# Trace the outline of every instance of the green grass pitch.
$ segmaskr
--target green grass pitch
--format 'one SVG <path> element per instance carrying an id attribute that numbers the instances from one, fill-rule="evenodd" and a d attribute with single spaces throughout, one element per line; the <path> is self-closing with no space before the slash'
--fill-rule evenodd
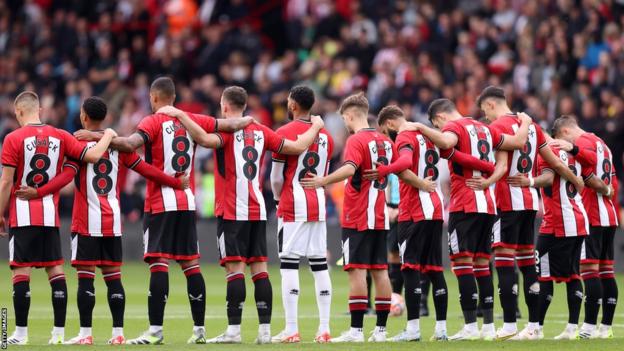
<path id="1" fill-rule="evenodd" d="M 624 314 L 621 307 L 616 312 L 614 331 L 616 338 L 612 340 L 586 340 L 559 342 L 549 340 L 563 329 L 567 320 L 567 310 L 565 300 L 565 286 L 556 285 L 555 297 L 550 309 L 545 328 L 546 340 L 537 342 L 454 342 L 436 343 L 425 341 L 419 343 L 399 344 L 390 343 L 380 344 L 365 343 L 361 345 L 317 345 L 312 342 L 318 323 L 312 276 L 304 265 L 301 272 L 301 293 L 299 305 L 299 326 L 303 342 L 298 345 L 279 345 L 280 348 L 300 349 L 371 350 L 389 349 L 398 350 L 418 349 L 431 350 L 462 350 L 466 349 L 493 350 L 524 350 L 528 347 L 553 350 L 598 350 L 602 351 L 622 349 L 624 330 Z M 125 345 L 121 349 L 143 349 L 155 347 L 159 350 L 174 350 L 184 348 L 198 349 L 213 348 L 236 350 L 259 349 L 276 349 L 278 345 L 253 345 L 257 330 L 257 319 L 253 297 L 253 286 L 247 278 L 247 297 L 243 320 L 243 345 L 185 345 L 186 340 L 191 334 L 192 324 L 186 291 L 185 277 L 173 263 L 170 269 L 170 293 L 165 316 L 165 346 L 136 346 Z M 126 293 L 125 338 L 135 338 L 148 327 L 147 314 L 147 296 L 149 275 L 146 265 L 139 263 L 130 263 L 123 266 L 123 280 Z M 32 298 L 29 323 L 29 333 L 30 345 L 21 349 L 28 350 L 51 349 L 46 345 L 52 326 L 52 308 L 50 302 L 50 289 L 43 271 L 35 270 L 31 279 Z M 224 332 L 226 326 L 225 301 L 225 281 L 223 271 L 214 264 L 204 264 L 202 268 L 207 288 L 207 302 L 206 325 L 208 338 Z M 106 287 L 99 273 L 96 279 L 97 302 L 94 312 L 93 327 L 95 346 L 85 348 L 89 350 L 109 350 L 115 347 L 104 344 L 110 336 L 111 320 L 105 296 Z M 337 268 L 333 268 L 332 275 L 334 291 L 331 323 L 332 335 L 336 336 L 349 327 L 349 318 L 346 313 L 348 288 L 346 274 Z M 69 300 L 66 330 L 67 340 L 77 334 L 79 326 L 75 295 L 77 284 L 75 271 L 67 265 L 66 272 L 68 278 Z M 456 280 L 451 274 L 446 274 L 449 287 L 449 302 L 448 331 L 450 335 L 462 326 L 461 312 L 459 308 Z M 274 293 L 272 333 L 276 334 L 284 325 L 284 321 L 280 293 L 280 278 L 278 269 L 272 268 L 270 272 Z M 0 307 L 8 307 L 9 335 L 14 327 L 9 268 L 4 264 L 0 270 L 5 282 L 0 290 Z M 388 327 L 389 335 L 394 335 L 404 327 L 406 317 L 390 317 Z M 428 340 L 433 331 L 434 317 L 426 317 L 421 320 L 423 340 Z M 366 334 L 375 326 L 375 316 L 367 316 L 365 322 Z M 496 299 L 497 327 L 502 325 L 500 304 Z M 520 296 L 523 319 L 518 322 L 521 328 L 526 322 L 526 309 Z M 618 286 L 624 290 L 624 275 L 618 277 Z M 430 299 L 429 304 L 433 312 L 433 305 Z M 81 346 L 66 346 L 75 348 Z"/>

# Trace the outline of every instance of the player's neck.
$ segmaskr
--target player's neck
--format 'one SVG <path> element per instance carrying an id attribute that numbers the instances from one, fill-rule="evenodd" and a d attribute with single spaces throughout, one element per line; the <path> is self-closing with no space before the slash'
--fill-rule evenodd
<path id="1" fill-rule="evenodd" d="M 293 114 L 293 120 L 311 121 L 311 117 L 309 112 L 304 112 L 306 113 Z"/>
<path id="2" fill-rule="evenodd" d="M 586 132 L 579 127 L 575 127 L 571 132 L 571 134 L 573 142 L 577 142 L 576 141 L 579 137 L 585 133 Z"/>
<path id="3" fill-rule="evenodd" d="M 513 113 L 510 108 L 506 105 L 505 105 L 497 108 L 497 109 L 495 112 L 496 118 L 507 115 L 512 115 Z"/>
<path id="4" fill-rule="evenodd" d="M 100 131 L 104 129 L 101 127 L 101 123 L 93 123 L 85 122 L 85 129 L 91 131 Z"/>
<path id="5" fill-rule="evenodd" d="M 357 121 L 353 127 L 354 134 L 355 133 L 356 133 L 363 129 L 367 129 L 370 128 L 368 121 L 364 120 L 365 121 Z"/>
<path id="6" fill-rule="evenodd" d="M 31 115 L 33 116 L 23 117 L 23 118 L 21 122 L 23 127 L 24 126 L 36 124 L 42 124 L 42 123 L 38 115 Z"/>
<path id="7" fill-rule="evenodd" d="M 227 113 L 225 114 L 225 118 L 242 118 L 243 116 L 243 112 L 241 111 L 239 112 L 235 112 Z"/>

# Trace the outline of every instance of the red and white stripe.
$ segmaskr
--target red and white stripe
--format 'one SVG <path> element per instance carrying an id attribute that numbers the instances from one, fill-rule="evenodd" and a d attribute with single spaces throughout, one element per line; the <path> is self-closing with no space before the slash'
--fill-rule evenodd
<path id="1" fill-rule="evenodd" d="M 487 156 L 490 162 L 495 162 L 492 136 L 490 131 L 487 127 L 483 126 L 479 128 L 474 124 L 468 124 L 464 127 L 467 129 L 470 140 L 471 150 L 472 157 L 480 158 L 478 144 L 479 140 L 486 140 L 490 147 L 489 152 Z M 473 190 L 474 194 L 476 209 L 476 213 L 485 213 L 496 214 L 496 204 L 494 192 L 495 186 L 493 183 L 488 189 L 482 190 Z M 474 169 L 472 172 L 473 177 L 477 177 L 482 176 L 482 172 Z"/>
<path id="2" fill-rule="evenodd" d="M 498 193 L 502 196 L 505 196 L 501 194 L 507 192 L 509 196 L 512 211 L 532 210 L 539 211 L 539 199 L 537 189 L 533 187 L 515 187 L 511 186 L 506 182 L 500 182 L 500 186 L 506 188 Z M 537 133 L 535 124 L 530 124 L 528 138 L 527 142 L 530 144 L 531 149 L 529 156 L 533 166 L 527 173 L 532 174 L 532 170 L 536 167 L 537 161 L 537 152 L 540 145 L 537 145 Z M 520 150 L 514 150 L 512 158 L 509 167 L 509 171 L 507 176 L 513 176 L 519 173 L 518 169 L 520 154 Z M 519 126 L 515 124 L 511 126 L 515 133 L 517 133 Z M 503 201 L 503 198 L 498 198 L 499 201 Z"/>
<path id="3" fill-rule="evenodd" d="M 263 195 L 260 189 L 259 177 L 261 167 L 260 163 L 263 156 L 265 136 L 263 132 L 259 130 L 248 131 L 247 133 L 253 133 L 253 138 L 246 137 L 243 129 L 232 134 L 233 142 L 233 148 L 236 171 L 235 201 L 226 201 L 226 206 L 230 208 L 225 211 L 236 214 L 236 220 L 246 221 L 251 220 L 266 220 L 266 208 Z M 247 146 L 253 146 L 259 156 L 254 163 L 257 171 L 253 180 L 248 180 L 244 174 L 245 165 L 246 161 L 243 158 L 243 149 Z M 231 193 L 231 189 L 226 189 L 225 197 L 229 197 Z"/>
<path id="4" fill-rule="evenodd" d="M 184 172 L 186 176 L 190 175 L 194 166 L 194 159 L 195 143 L 185 128 L 176 128 L 173 120 L 169 120 L 162 123 L 163 153 L 163 172 L 174 177 L 178 174 L 172 165 L 172 161 L 175 154 L 173 148 L 178 146 L 173 144 L 173 139 L 178 136 L 185 136 L 190 145 L 187 152 L 191 163 L 188 168 Z M 193 192 L 190 187 L 184 190 L 175 189 L 164 185 L 160 185 L 161 194 L 165 211 L 175 211 L 188 210 L 192 211 L 196 210 L 195 199 Z"/>
<path id="5" fill-rule="evenodd" d="M 382 227 L 387 230 L 389 229 L 389 219 L 384 190 L 376 189 L 373 182 L 368 190 L 367 217 L 367 225 L 370 230 Z M 368 144 L 369 154 L 373 168 L 380 157 L 384 157 L 388 160 L 388 164 L 392 159 L 392 144 L 388 141 L 371 140 Z"/>
<path id="6" fill-rule="evenodd" d="M 424 219 L 427 220 L 439 219 L 443 218 L 443 197 L 440 186 L 440 182 L 436 181 L 436 190 L 430 193 L 419 189 L 418 192 L 418 198 L 420 203 L 420 207 Z M 418 176 L 423 179 L 433 175 L 429 174 L 425 174 L 427 167 L 427 163 L 426 154 L 428 150 L 434 150 L 439 156 L 440 154 L 439 149 L 430 141 L 421 134 L 417 134 L 416 138 L 419 145 L 418 168 Z"/>
<path id="7" fill-rule="evenodd" d="M 111 235 L 103 233 L 113 233 L 114 236 L 122 236 L 121 213 L 117 191 L 117 185 L 119 170 L 119 152 L 110 149 L 102 156 L 111 162 L 112 170 L 108 176 L 112 181 L 111 190 L 106 194 L 99 195 L 93 185 L 93 180 L 96 176 L 94 166 L 94 164 L 87 164 L 84 176 L 86 178 L 84 183 L 86 191 L 88 210 L 88 232 L 90 236 L 102 236 Z M 96 145 L 92 141 L 89 146 Z"/>
<path id="8" fill-rule="evenodd" d="M 590 217 L 596 217 L 599 219 L 600 226 L 604 227 L 613 226 L 618 226 L 618 218 L 616 209 L 611 199 L 594 191 L 598 208 L 589 207 Z M 613 170 L 612 154 L 609 148 L 601 141 L 596 140 L 597 162 L 594 172 L 597 178 L 601 179 L 605 175 L 610 180 L 612 176 Z M 607 164 L 609 165 L 606 171 L 604 165 Z M 592 223 L 596 221 L 592 218 Z"/>

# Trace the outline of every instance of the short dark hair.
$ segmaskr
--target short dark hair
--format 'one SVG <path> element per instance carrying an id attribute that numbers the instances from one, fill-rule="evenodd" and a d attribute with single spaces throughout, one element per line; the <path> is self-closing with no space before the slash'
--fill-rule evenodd
<path id="1" fill-rule="evenodd" d="M 296 86 L 291 89 L 289 94 L 290 98 L 296 102 L 302 110 L 309 111 L 315 103 L 315 98 L 313 90 L 306 86 Z"/>
<path id="2" fill-rule="evenodd" d="M 399 118 L 404 118 L 405 116 L 403 111 L 396 105 L 388 105 L 390 106 L 386 106 L 379 112 L 378 117 L 378 125 L 383 126 L 387 121 L 391 120 L 395 120 Z"/>
<path id="3" fill-rule="evenodd" d="M 506 101 L 505 91 L 501 88 L 496 86 L 487 86 L 478 97 L 476 103 L 480 109 L 481 105 L 486 99 L 491 98 L 498 100 L 501 100 Z"/>
<path id="4" fill-rule="evenodd" d="M 342 114 L 349 108 L 356 108 L 365 114 L 368 114 L 369 104 L 367 99 L 363 92 L 351 95 L 344 99 L 339 109 L 339 113 Z"/>
<path id="5" fill-rule="evenodd" d="M 175 85 L 172 79 L 169 77 L 163 76 L 165 77 L 160 77 L 153 81 L 150 88 L 150 92 L 158 93 L 161 97 L 166 98 L 173 98 L 175 95 Z"/>
<path id="6" fill-rule="evenodd" d="M 231 86 L 226 88 L 223 92 L 223 97 L 226 101 L 235 106 L 241 109 L 244 109 L 247 103 L 248 95 L 245 89 L 239 86 Z"/>
<path id="7" fill-rule="evenodd" d="M 433 101 L 430 105 L 427 112 L 429 121 L 432 122 L 436 115 L 442 112 L 446 112 L 448 113 L 452 112 L 456 110 L 456 106 L 451 100 L 444 98 L 440 98 Z"/>
<path id="8" fill-rule="evenodd" d="M 576 117 L 569 115 L 563 115 L 559 117 L 553 122 L 552 130 L 551 128 L 551 133 L 553 137 L 560 135 L 562 128 L 566 127 L 577 126 L 578 126 L 578 123 Z"/>
<path id="9" fill-rule="evenodd" d="M 100 121 L 104 120 L 107 114 L 107 106 L 105 102 L 101 98 L 96 96 L 93 96 L 86 99 L 82 104 L 82 108 L 88 117 L 93 120 Z"/>

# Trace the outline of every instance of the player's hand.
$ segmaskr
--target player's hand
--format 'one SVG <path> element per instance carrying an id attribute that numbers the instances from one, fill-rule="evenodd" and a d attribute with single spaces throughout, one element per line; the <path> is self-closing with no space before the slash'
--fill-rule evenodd
<path id="1" fill-rule="evenodd" d="M 181 184 L 181 189 L 184 190 L 190 187 L 190 177 L 187 175 L 181 175 L 177 177 L 176 178 L 180 180 Z"/>
<path id="2" fill-rule="evenodd" d="M 118 136 L 118 135 L 115 130 L 112 129 L 112 128 L 108 128 L 105 130 L 105 134 L 108 134 L 112 136 L 113 138 Z"/>
<path id="3" fill-rule="evenodd" d="M 262 124 L 253 117 L 251 116 L 244 116 L 243 118 L 242 116 L 243 122 L 243 127 L 245 127 L 253 123 L 260 125 Z"/>
<path id="4" fill-rule="evenodd" d="M 5 218 L 2 216 L 0 216 L 0 237 L 5 237 L 9 234 L 6 232 L 5 223 Z"/>
<path id="5" fill-rule="evenodd" d="M 575 180 L 574 185 L 579 193 L 583 191 L 585 185 L 584 181 L 582 177 L 576 177 L 576 182 Z"/>
<path id="6" fill-rule="evenodd" d="M 375 168 L 371 169 L 364 170 L 363 174 L 363 178 L 367 180 L 378 180 L 383 177 L 381 174 L 381 172 L 386 166 L 378 162 L 375 162 Z"/>
<path id="7" fill-rule="evenodd" d="M 81 141 L 99 141 L 101 138 L 101 134 L 90 131 L 83 129 L 77 131 L 73 134 L 76 138 L 77 139 Z"/>
<path id="8" fill-rule="evenodd" d="M 517 114 L 521 122 L 525 124 L 529 124 L 533 122 L 532 118 L 527 114 L 523 112 L 521 112 Z"/>
<path id="9" fill-rule="evenodd" d="M 15 191 L 15 196 L 21 200 L 30 200 L 38 197 L 37 189 L 33 187 L 25 186 L 20 186 L 20 188 L 19 189 Z"/>
<path id="10" fill-rule="evenodd" d="M 168 106 L 164 106 L 157 110 L 156 114 L 164 114 L 173 117 L 178 118 L 182 115 L 182 111 L 170 105 L 166 105 Z"/>
<path id="11" fill-rule="evenodd" d="M 571 143 L 565 140 L 561 139 L 554 139 L 548 144 L 551 145 L 555 146 L 558 148 L 567 152 L 570 152 L 573 148 L 574 145 Z"/>
<path id="12" fill-rule="evenodd" d="M 422 127 L 424 127 L 425 126 L 421 123 L 417 122 L 406 122 L 400 127 L 398 132 L 400 133 L 404 131 L 420 131 Z"/>
<path id="13" fill-rule="evenodd" d="M 510 186 L 517 187 L 526 187 L 530 186 L 530 181 L 526 174 L 518 173 L 518 174 L 511 176 L 507 177 L 507 181 Z"/>
<path id="14" fill-rule="evenodd" d="M 608 185 L 608 186 L 610 190 L 609 194 L 610 193 L 609 197 L 610 199 L 614 199 L 615 194 L 615 190 L 613 186 L 612 185 Z"/>
<path id="15" fill-rule="evenodd" d="M 399 212 L 398 208 L 396 208 L 388 207 L 388 213 L 389 221 L 393 223 L 396 222 L 399 214 Z"/>
<path id="16" fill-rule="evenodd" d="M 319 130 L 323 128 L 324 126 L 324 122 L 322 118 L 318 115 L 312 115 L 311 117 L 311 121 Z"/>
<path id="17" fill-rule="evenodd" d="M 422 179 L 422 185 L 420 188 L 420 190 L 431 193 L 432 192 L 436 191 L 437 187 L 437 183 L 436 182 L 432 180 L 432 176 L 425 177 L 427 178 Z"/>
<path id="18" fill-rule="evenodd" d="M 306 173 L 306 177 L 300 180 L 300 183 L 303 188 L 310 189 L 314 189 L 319 188 L 324 186 L 324 178 L 310 172 Z"/>
<path id="19" fill-rule="evenodd" d="M 483 190 L 487 189 L 490 185 L 489 181 L 485 178 L 481 176 L 477 176 L 466 180 L 466 185 L 470 188 L 474 190 Z"/>

